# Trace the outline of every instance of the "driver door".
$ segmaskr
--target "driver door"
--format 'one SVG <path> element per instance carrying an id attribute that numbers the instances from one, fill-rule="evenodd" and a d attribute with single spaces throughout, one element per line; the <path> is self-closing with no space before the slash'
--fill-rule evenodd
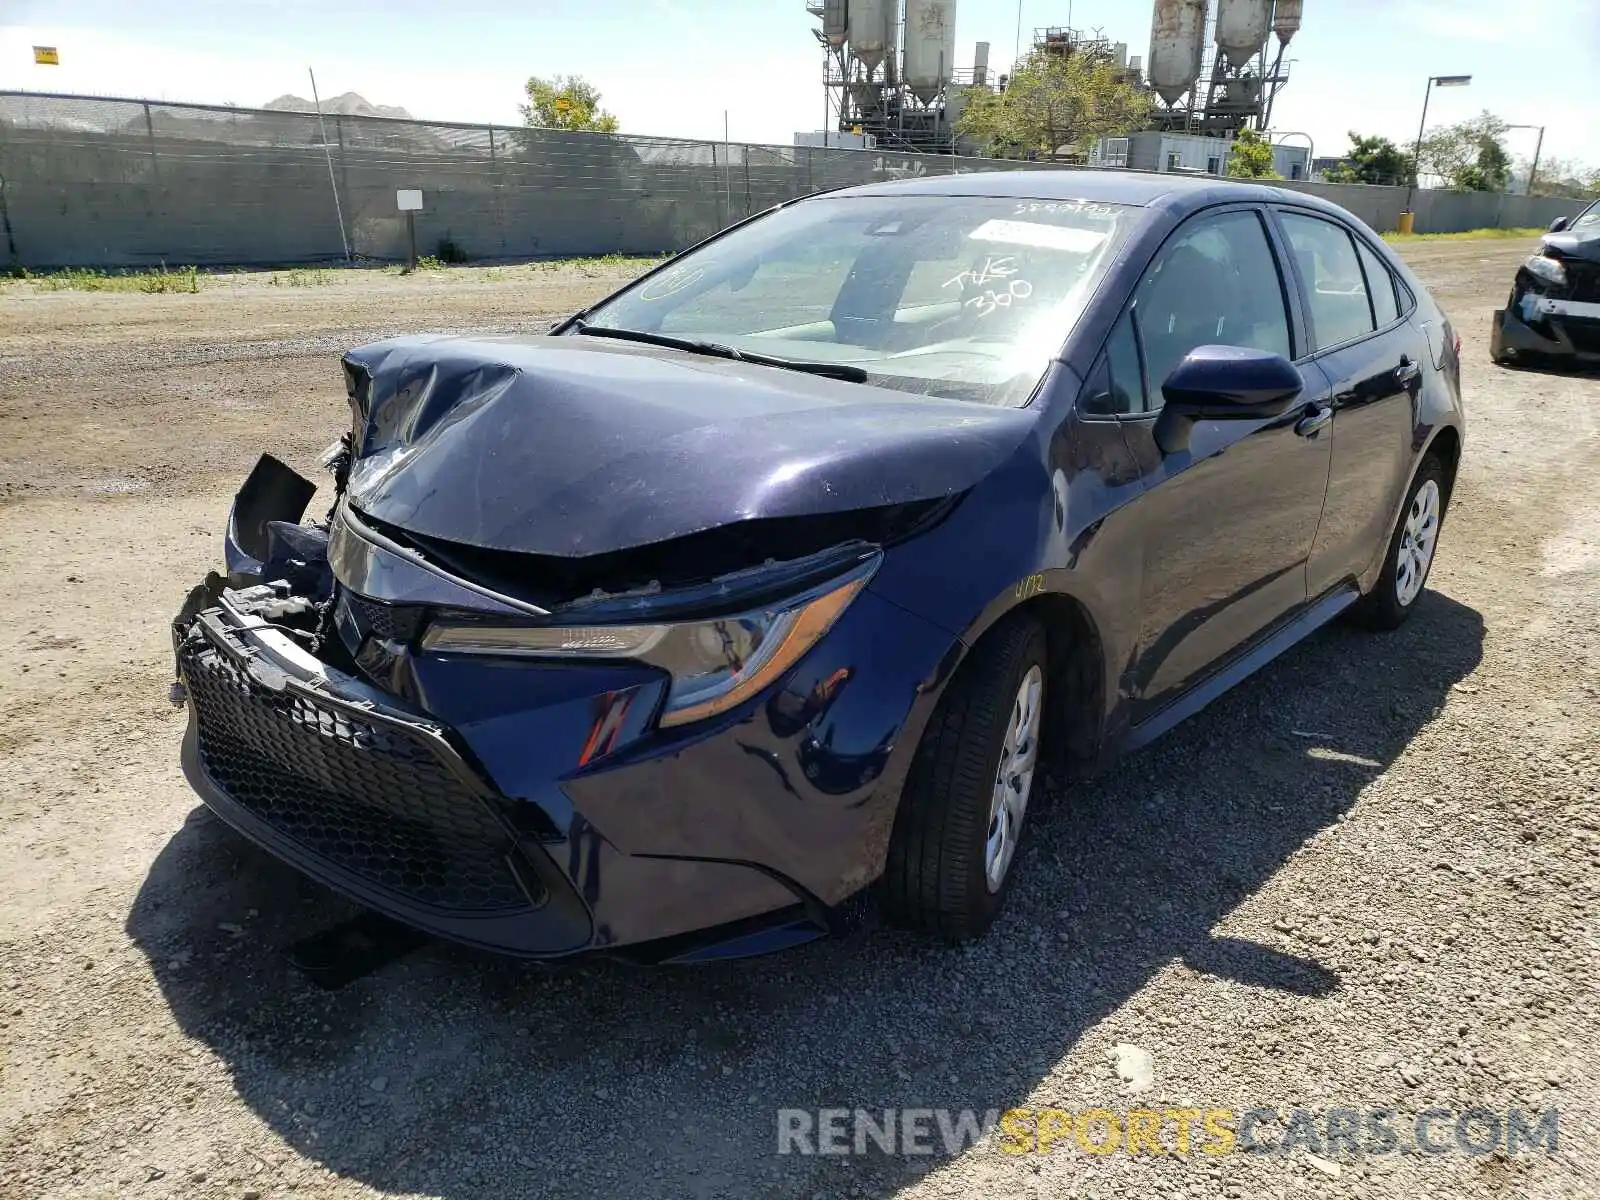
<path id="1" fill-rule="evenodd" d="M 1278 353 L 1293 361 L 1304 351 L 1298 303 L 1273 230 L 1256 207 L 1235 207 L 1204 212 L 1179 227 L 1150 264 L 1107 350 L 1124 377 L 1138 370 L 1142 410 L 1120 418 L 1146 490 L 1137 503 L 1144 550 L 1140 640 L 1130 682 L 1136 723 L 1159 711 L 1307 603 L 1306 567 L 1326 492 L 1330 466 L 1329 387 L 1315 363 L 1299 363 L 1305 389 L 1281 417 L 1263 420 L 1198 421 L 1187 449 L 1163 455 L 1153 431 L 1162 406 L 1161 383 L 1191 348 L 1206 344 L 1238 345 Z"/>

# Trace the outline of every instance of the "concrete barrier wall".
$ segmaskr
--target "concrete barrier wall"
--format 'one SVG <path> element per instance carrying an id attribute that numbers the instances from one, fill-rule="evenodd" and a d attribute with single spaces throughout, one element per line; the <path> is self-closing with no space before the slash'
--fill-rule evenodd
<path id="1" fill-rule="evenodd" d="M 1562 198 L 1421 189 L 1414 194 L 1415 232 L 1455 232 L 1485 228 L 1520 228 L 1545 227 L 1557 216 L 1572 216 L 1584 206 L 1582 202 Z M 1275 186 L 1316 194 L 1349 210 L 1379 232 L 1395 230 L 1409 191 L 1403 187 L 1278 181 Z"/>
<path id="2" fill-rule="evenodd" d="M 447 241 L 470 259 L 653 253 L 680 249 L 749 214 L 818 189 L 952 172 L 1046 167 L 1042 164 L 876 152 L 715 143 L 332 116 L 321 122 L 307 114 L 0 92 L 1 259 L 15 258 L 27 267 L 279 264 L 341 260 L 346 252 L 378 261 L 405 257 L 405 224 L 394 203 L 397 189 L 422 188 L 425 206 L 417 220 L 418 253 L 435 254 Z M 1522 197 L 1419 191 L 1416 226 L 1418 232 L 1545 224 L 1555 216 L 1578 211 L 1575 202 Z M 1394 228 L 1406 189 L 1294 183 L 1283 185 L 1328 196 L 1380 230 Z"/>

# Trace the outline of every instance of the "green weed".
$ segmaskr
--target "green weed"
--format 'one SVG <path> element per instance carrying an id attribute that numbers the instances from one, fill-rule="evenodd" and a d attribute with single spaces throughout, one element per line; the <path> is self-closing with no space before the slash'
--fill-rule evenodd
<path id="1" fill-rule="evenodd" d="M 294 268 L 280 274 L 273 274 L 270 280 L 271 286 L 284 286 L 298 288 L 326 286 L 333 282 L 332 272 L 325 269 L 303 268 Z"/>
<path id="2" fill-rule="evenodd" d="M 196 293 L 200 290 L 198 270 L 194 266 L 172 269 L 163 268 L 143 271 L 108 271 L 83 268 L 73 268 L 38 274 L 23 272 L 22 277 L 38 291 L 76 290 L 81 291 L 157 293 Z"/>
<path id="3" fill-rule="evenodd" d="M 1535 237 L 1545 232 L 1544 228 L 1520 227 L 1516 228 L 1485 228 L 1458 232 L 1401 234 L 1396 232 L 1386 232 L 1381 235 L 1386 241 L 1404 244 L 1421 241 L 1452 241 L 1518 239 Z"/>

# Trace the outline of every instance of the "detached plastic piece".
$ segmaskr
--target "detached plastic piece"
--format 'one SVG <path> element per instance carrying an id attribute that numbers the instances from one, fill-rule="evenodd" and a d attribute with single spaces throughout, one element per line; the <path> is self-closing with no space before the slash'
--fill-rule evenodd
<path id="1" fill-rule="evenodd" d="M 262 454 L 235 498 L 230 517 L 228 542 L 230 550 L 236 549 L 257 564 L 265 562 L 270 554 L 269 522 L 277 521 L 299 523 L 316 489 L 316 485 L 271 455 Z M 237 569 L 230 554 L 229 571 Z"/>

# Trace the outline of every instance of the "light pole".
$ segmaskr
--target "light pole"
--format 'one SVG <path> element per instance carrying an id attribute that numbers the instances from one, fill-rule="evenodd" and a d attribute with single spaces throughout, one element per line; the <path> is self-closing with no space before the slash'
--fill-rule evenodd
<path id="1" fill-rule="evenodd" d="M 1420 147 L 1424 132 L 1429 98 L 1434 87 L 1456 87 L 1469 85 L 1472 79 L 1472 75 L 1429 76 L 1425 90 L 1425 97 L 1413 157 L 1413 169 L 1405 207 L 1405 213 L 1411 213 L 1414 196 L 1420 172 Z"/>
<path id="2" fill-rule="evenodd" d="M 1525 194 L 1532 195 L 1532 191 L 1536 177 L 1537 168 L 1542 148 L 1542 141 L 1546 126 L 1527 124 L 1512 124 L 1505 127 L 1509 129 L 1536 129 L 1538 133 L 1535 151 L 1530 168 Z"/>

